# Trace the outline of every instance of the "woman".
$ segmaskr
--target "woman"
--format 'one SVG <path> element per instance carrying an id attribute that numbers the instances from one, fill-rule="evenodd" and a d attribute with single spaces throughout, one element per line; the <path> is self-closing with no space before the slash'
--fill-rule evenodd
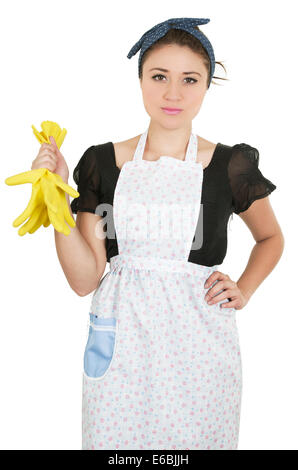
<path id="1" fill-rule="evenodd" d="M 69 204 L 73 213 L 77 213 L 76 226 L 68 237 L 55 231 L 58 257 L 71 287 L 81 296 L 94 292 L 90 312 L 89 335 L 84 356 L 83 395 L 83 449 L 237 449 L 238 441 L 242 386 L 241 360 L 235 314 L 246 305 L 253 293 L 278 262 L 283 250 L 283 236 L 267 196 L 277 187 L 263 176 L 258 167 L 258 150 L 244 143 L 231 146 L 210 142 L 192 132 L 192 121 L 198 113 L 213 76 L 215 61 L 211 44 L 196 25 L 207 23 L 207 19 L 178 18 L 168 20 L 147 31 L 130 51 L 129 58 L 141 48 L 139 60 L 139 75 L 145 108 L 150 117 L 149 127 L 144 133 L 123 142 L 94 145 L 87 149 L 76 166 L 73 174 L 80 196 Z M 250 261 L 237 283 L 218 269 L 226 254 L 228 219 L 233 212 L 239 214 L 250 230 L 256 241 Z M 68 168 L 53 139 L 51 145 L 43 145 L 34 168 L 49 158 L 48 165 L 68 183 Z M 111 268 L 102 279 L 108 261 Z"/>

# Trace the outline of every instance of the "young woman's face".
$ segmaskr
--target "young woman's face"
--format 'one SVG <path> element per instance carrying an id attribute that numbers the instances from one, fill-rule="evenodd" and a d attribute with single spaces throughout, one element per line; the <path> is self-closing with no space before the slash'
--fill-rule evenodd
<path id="1" fill-rule="evenodd" d="M 166 127 L 180 127 L 192 121 L 199 111 L 203 101 L 207 88 L 208 73 L 201 57 L 192 51 L 187 47 L 176 45 L 166 45 L 161 48 L 156 50 L 149 54 L 143 65 L 143 76 L 140 84 L 142 91 L 144 106 L 151 119 L 156 120 Z M 169 115 L 162 108 L 178 108 L 182 109 L 181 113 Z"/>

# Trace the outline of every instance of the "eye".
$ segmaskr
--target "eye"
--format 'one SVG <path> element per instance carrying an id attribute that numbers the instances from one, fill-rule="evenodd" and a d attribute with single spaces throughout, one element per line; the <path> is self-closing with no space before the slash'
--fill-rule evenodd
<path id="1" fill-rule="evenodd" d="M 195 83 L 198 81 L 196 79 L 189 77 L 187 77 L 186 80 L 189 80 L 187 79 L 192 80 L 194 81 L 191 83 Z"/>
<path id="2" fill-rule="evenodd" d="M 158 75 L 155 75 L 151 78 L 155 79 L 157 77 L 164 77 L 164 75 L 160 74 L 156 74 Z M 158 81 L 160 80 L 155 80 Z"/>
<path id="3" fill-rule="evenodd" d="M 155 80 L 156 79 L 156 77 L 165 77 L 165 76 L 161 74 L 157 74 L 152 77 L 155 81 L 160 81 L 162 80 Z M 191 84 L 192 83 L 196 83 L 198 81 L 195 79 L 190 77 L 186 77 L 185 80 L 192 80 Z M 188 83 L 190 83 L 189 81 Z"/>

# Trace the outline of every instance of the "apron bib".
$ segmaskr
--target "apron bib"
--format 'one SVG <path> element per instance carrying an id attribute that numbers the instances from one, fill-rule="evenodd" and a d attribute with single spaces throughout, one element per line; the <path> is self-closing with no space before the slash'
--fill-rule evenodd
<path id="1" fill-rule="evenodd" d="M 234 308 L 220 309 L 220 302 L 209 306 L 204 299 L 205 293 L 204 282 L 219 266 L 209 267 L 188 262 L 188 257 L 193 244 L 200 211 L 203 176 L 203 165 L 197 162 L 197 136 L 191 132 L 184 161 L 165 155 L 154 161 L 143 160 L 143 156 L 148 133 L 148 129 L 140 137 L 133 159 L 125 163 L 121 170 L 114 193 L 113 212 L 119 254 L 110 259 L 110 270 L 102 279 L 93 295 L 89 316 L 89 333 L 84 355 L 83 388 L 83 449 L 197 449 L 237 449 L 238 440 L 242 384 L 241 359 Z"/>

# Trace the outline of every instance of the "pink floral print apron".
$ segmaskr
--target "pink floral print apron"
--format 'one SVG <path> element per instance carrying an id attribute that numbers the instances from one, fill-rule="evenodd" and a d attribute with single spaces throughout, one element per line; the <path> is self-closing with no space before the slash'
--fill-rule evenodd
<path id="1" fill-rule="evenodd" d="M 93 295 L 89 316 L 89 333 L 84 355 L 82 445 L 84 450 L 131 449 L 235 450 L 238 444 L 242 381 L 241 359 L 234 308 L 220 308 L 220 303 L 208 305 L 204 299 L 207 291 L 204 286 L 205 281 L 218 266 L 209 267 L 188 262 L 200 211 L 203 174 L 202 162 L 197 162 L 197 137 L 192 131 L 184 161 L 165 155 L 154 161 L 143 160 L 143 156 L 148 129 L 140 137 L 133 159 L 123 165 L 115 189 L 113 205 L 113 214 L 119 254 L 110 259 L 110 270 L 101 280 Z"/>

